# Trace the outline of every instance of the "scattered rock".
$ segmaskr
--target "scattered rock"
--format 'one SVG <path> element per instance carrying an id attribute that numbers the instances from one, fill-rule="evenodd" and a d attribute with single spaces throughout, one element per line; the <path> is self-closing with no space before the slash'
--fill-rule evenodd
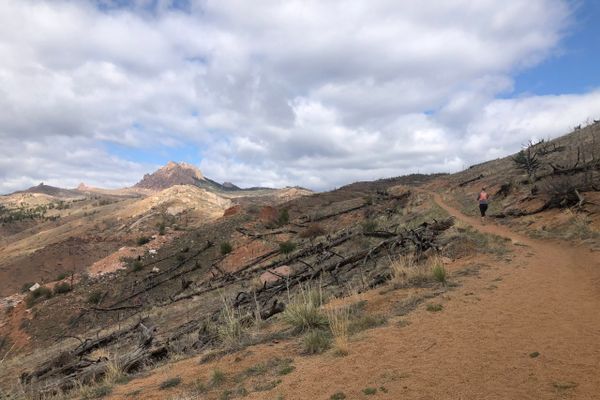
<path id="1" fill-rule="evenodd" d="M 30 287 L 29 290 L 31 292 L 33 292 L 41 287 L 42 286 L 38 283 L 36 283 Z"/>

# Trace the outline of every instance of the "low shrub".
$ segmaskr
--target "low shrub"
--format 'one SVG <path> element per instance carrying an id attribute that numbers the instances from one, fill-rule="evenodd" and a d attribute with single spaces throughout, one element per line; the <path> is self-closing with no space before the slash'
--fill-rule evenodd
<path id="1" fill-rule="evenodd" d="M 286 241 L 279 244 L 279 248 L 281 253 L 286 254 L 288 254 L 292 252 L 296 249 L 296 244 L 290 241 Z"/>
<path id="2" fill-rule="evenodd" d="M 279 211 L 279 214 L 277 220 L 277 224 L 278 226 L 282 226 L 288 224 L 289 220 L 289 212 L 287 209 L 283 209 Z"/>
<path id="3" fill-rule="evenodd" d="M 211 379 L 211 385 L 214 387 L 219 386 L 226 381 L 226 377 L 225 373 L 217 369 L 216 368 L 213 372 Z"/>
<path id="4" fill-rule="evenodd" d="M 377 222 L 373 220 L 369 220 L 364 222 L 363 221 L 362 228 L 363 233 L 371 233 L 377 230 Z"/>
<path id="5" fill-rule="evenodd" d="M 331 347 L 331 338 L 329 334 L 322 330 L 318 329 L 309 331 L 303 338 L 303 349 L 305 353 L 310 354 L 318 354 L 322 353 L 327 350 Z"/>
<path id="6" fill-rule="evenodd" d="M 30 290 L 29 289 L 35 284 L 31 282 L 27 282 L 23 284 L 21 288 L 21 293 L 26 293 Z"/>
<path id="7" fill-rule="evenodd" d="M 445 284 L 447 281 L 447 273 L 442 263 L 437 263 L 432 266 L 431 271 L 434 279 L 439 282 Z"/>
<path id="8" fill-rule="evenodd" d="M 131 270 L 135 272 L 139 271 L 143 269 L 143 265 L 141 261 L 139 260 L 135 260 L 131 262 L 130 267 L 131 265 Z"/>
<path id="9" fill-rule="evenodd" d="M 55 295 L 60 294 L 62 294 L 70 292 L 72 289 L 70 285 L 68 283 L 64 282 L 63 283 L 57 284 L 54 288 L 54 293 Z"/>
<path id="10" fill-rule="evenodd" d="M 387 317 L 383 315 L 378 315 L 364 314 L 351 318 L 348 328 L 349 333 L 353 334 L 369 329 L 381 326 L 387 324 Z"/>
<path id="11" fill-rule="evenodd" d="M 103 295 L 103 292 L 99 291 L 94 291 L 90 293 L 87 298 L 87 302 L 90 304 L 96 305 L 99 304 L 102 299 Z"/>
<path id="12" fill-rule="evenodd" d="M 282 320 L 297 331 L 302 332 L 310 329 L 327 327 L 328 320 L 319 307 L 323 304 L 322 291 L 308 287 L 301 287 L 300 292 L 290 299 L 289 303 L 282 315 Z"/>
<path id="13" fill-rule="evenodd" d="M 138 246 L 141 246 L 146 244 L 150 242 L 151 238 L 146 236 L 141 236 L 137 238 L 136 242 Z"/>
<path id="14" fill-rule="evenodd" d="M 220 251 L 222 255 L 225 255 L 231 253 L 233 249 L 232 245 L 228 242 L 224 242 L 220 244 Z"/>
<path id="15" fill-rule="evenodd" d="M 181 382 L 181 378 L 179 377 L 173 377 L 175 378 L 170 378 L 162 382 L 159 386 L 160 389 L 163 390 L 178 386 Z"/>
<path id="16" fill-rule="evenodd" d="M 26 298 L 26 304 L 27 308 L 31 308 L 39 299 L 48 299 L 52 298 L 53 294 L 52 290 L 46 287 L 43 286 L 31 292 L 30 292 Z"/>
<path id="17" fill-rule="evenodd" d="M 441 304 L 431 303 L 432 304 L 427 304 L 426 309 L 431 312 L 437 312 L 442 311 L 443 307 Z"/>

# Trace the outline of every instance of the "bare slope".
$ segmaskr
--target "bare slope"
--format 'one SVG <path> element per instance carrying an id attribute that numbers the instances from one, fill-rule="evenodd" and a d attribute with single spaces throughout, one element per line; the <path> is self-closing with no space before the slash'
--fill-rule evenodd
<path id="1" fill-rule="evenodd" d="M 296 356 L 299 344 L 287 341 L 256 347 L 253 351 L 236 353 L 219 361 L 199 365 L 196 358 L 168 365 L 147 376 L 115 389 L 110 399 L 126 400 L 136 390 L 144 399 L 161 399 L 179 392 L 194 393 L 194 381 L 206 382 L 207 388 L 202 398 L 215 399 L 227 392 L 235 393 L 240 384 L 250 389 L 278 382 L 268 389 L 252 392 L 247 398 L 268 400 L 278 397 L 293 400 L 341 398 L 367 398 L 368 389 L 382 399 L 559 399 L 564 398 L 595 399 L 600 390 L 600 383 L 597 379 L 600 352 L 596 337 L 600 324 L 597 312 L 600 300 L 595 282 L 600 281 L 600 261 L 588 250 L 573 248 L 570 244 L 533 240 L 496 225 L 482 225 L 478 219 L 468 217 L 446 204 L 436 194 L 435 201 L 446 211 L 461 221 L 480 231 L 510 239 L 512 250 L 509 262 L 480 255 L 465 262 L 455 262 L 448 265 L 456 289 L 421 305 L 408 316 L 392 317 L 386 326 L 368 331 L 351 342 L 349 355 L 341 357 L 329 352 L 319 356 Z M 407 294 L 400 290 L 387 295 L 378 289 L 347 299 L 377 304 L 371 312 L 384 313 L 387 307 L 406 302 Z M 294 370 L 288 375 L 271 377 L 268 365 L 291 356 Z M 159 388 L 162 383 L 173 377 L 182 377 L 182 384 L 177 388 L 166 391 Z M 210 383 L 215 369 L 223 372 L 226 381 L 212 389 Z M 265 371 L 258 383 L 244 377 L 246 372 L 261 369 Z M 442 304 L 442 312 L 427 311 L 427 304 Z"/>

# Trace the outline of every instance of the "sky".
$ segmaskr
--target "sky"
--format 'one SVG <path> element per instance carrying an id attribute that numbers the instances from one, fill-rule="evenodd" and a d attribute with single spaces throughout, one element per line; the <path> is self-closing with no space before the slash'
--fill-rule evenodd
<path id="1" fill-rule="evenodd" d="M 192 163 L 213 180 L 233 182 L 239 186 L 301 186 L 316 190 L 327 190 L 356 181 L 414 173 L 455 172 L 479 162 L 511 154 L 529 140 L 556 137 L 600 117 L 600 3 L 594 0 L 446 0 L 428 1 L 366 0 L 261 0 L 1 0 L 0 5 L 0 193 L 7 193 L 41 183 L 72 188 L 83 182 L 92 186 L 112 188 L 131 185 L 170 160 Z"/>

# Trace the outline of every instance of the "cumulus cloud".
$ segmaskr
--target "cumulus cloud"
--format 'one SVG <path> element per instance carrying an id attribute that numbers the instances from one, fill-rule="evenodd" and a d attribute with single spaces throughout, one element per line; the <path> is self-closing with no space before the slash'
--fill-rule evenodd
<path id="1" fill-rule="evenodd" d="M 182 146 L 194 146 L 201 154 L 199 165 L 208 177 L 245 186 L 261 185 L 278 186 L 298 184 L 322 190 L 354 181 L 417 172 L 452 171 L 470 163 L 512 152 L 530 137 L 547 137 L 567 132 L 568 128 L 600 113 L 598 92 L 567 96 L 532 96 L 511 98 L 514 75 L 560 50 L 560 40 L 574 17 L 566 0 L 513 0 L 502 3 L 495 1 L 444 0 L 431 4 L 385 0 L 362 2 L 301 0 L 250 2 L 246 1 L 122 0 L 68 1 L 5 0 L 0 5 L 0 146 L 0 194 L 43 180 L 65 187 L 84 179 L 89 184 L 115 187 L 130 184 L 156 165 L 129 160 L 124 151 L 118 157 L 107 150 L 106 143 L 152 152 L 176 152 Z"/>

